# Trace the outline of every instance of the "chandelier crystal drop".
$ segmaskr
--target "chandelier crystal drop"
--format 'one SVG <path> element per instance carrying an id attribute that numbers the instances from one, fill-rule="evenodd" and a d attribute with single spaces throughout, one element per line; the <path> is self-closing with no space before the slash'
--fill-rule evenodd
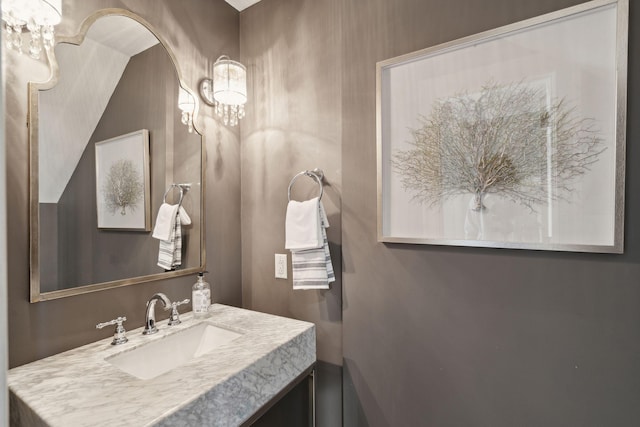
<path id="1" fill-rule="evenodd" d="M 188 127 L 188 132 L 192 134 L 194 130 L 193 123 L 193 116 L 195 109 L 195 100 L 191 94 L 181 87 L 179 87 L 178 107 L 182 111 L 181 116 L 181 122 Z"/>
<path id="2" fill-rule="evenodd" d="M 217 101 L 216 100 L 215 107 L 215 111 L 218 116 L 222 118 L 225 125 L 234 126 L 238 125 L 240 119 L 242 119 L 245 115 L 244 105 L 231 105 L 223 104 Z"/>
<path id="3" fill-rule="evenodd" d="M 43 49 L 49 49 L 54 46 L 55 38 L 54 26 L 61 22 L 61 0 L 2 0 L 2 19 L 4 23 L 7 48 L 23 53 L 23 31 L 29 33 L 28 53 L 32 58 L 39 59 Z"/>

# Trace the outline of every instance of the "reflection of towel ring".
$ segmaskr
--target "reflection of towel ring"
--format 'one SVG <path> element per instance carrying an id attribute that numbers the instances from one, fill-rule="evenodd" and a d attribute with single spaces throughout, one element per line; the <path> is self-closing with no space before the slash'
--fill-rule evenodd
<path id="1" fill-rule="evenodd" d="M 180 193 L 179 201 L 178 202 L 178 206 L 182 206 L 181 205 L 184 195 L 184 190 L 183 185 L 179 184 L 171 184 L 171 185 L 166 191 L 163 197 L 163 203 L 166 203 L 166 198 L 170 191 L 174 188 L 178 188 Z"/>
<path id="2" fill-rule="evenodd" d="M 295 181 L 300 177 L 305 175 L 311 178 L 315 179 L 319 186 L 319 199 L 321 199 L 323 195 L 323 187 L 322 180 L 324 176 L 323 171 L 317 168 L 311 171 L 307 170 L 300 172 L 293 177 L 289 185 L 288 190 L 288 200 L 291 201 L 291 189 Z"/>

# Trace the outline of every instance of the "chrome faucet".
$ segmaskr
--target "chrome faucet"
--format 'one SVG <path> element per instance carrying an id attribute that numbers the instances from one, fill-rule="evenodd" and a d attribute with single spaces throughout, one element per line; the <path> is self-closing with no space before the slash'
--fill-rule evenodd
<path id="1" fill-rule="evenodd" d="M 164 307 L 171 307 L 172 304 L 166 295 L 162 293 L 155 293 L 150 299 L 147 303 L 146 313 L 145 320 L 145 328 L 143 332 L 144 335 L 150 335 L 159 332 L 155 325 L 155 305 L 157 301 L 160 301 Z"/>

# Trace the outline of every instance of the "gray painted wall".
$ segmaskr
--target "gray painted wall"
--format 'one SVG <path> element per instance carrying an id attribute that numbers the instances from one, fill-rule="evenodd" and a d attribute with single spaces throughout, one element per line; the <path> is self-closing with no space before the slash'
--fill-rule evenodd
<path id="1" fill-rule="evenodd" d="M 51 291 L 58 289 L 59 283 L 59 269 L 60 261 L 57 241 L 59 237 L 58 228 L 58 203 L 40 203 L 40 230 L 41 239 L 40 252 L 48 255 L 40 261 L 40 286 L 42 292 Z"/>
<path id="2" fill-rule="evenodd" d="M 242 160 L 242 237 L 243 305 L 248 308 L 314 322 L 317 333 L 317 355 L 320 362 L 317 373 L 317 426 L 335 427 L 342 424 L 341 366 L 342 362 L 341 201 L 342 171 L 340 151 L 342 122 L 341 99 L 340 0 L 263 0 L 240 14 L 241 61 L 247 66 L 249 99 L 246 118 L 241 122 Z M 331 225 L 327 231 L 332 260 L 337 279 L 327 291 L 292 291 L 290 252 L 284 249 L 284 226 L 289 182 L 299 171 L 322 168 L 325 173 L 323 202 Z M 287 410 L 286 404 L 275 407 L 260 425 L 301 425 L 299 411 Z M 310 178 L 302 177 L 293 185 L 292 196 L 298 201 L 317 196 L 317 185 Z M 274 278 L 274 253 L 287 253 L 289 268 L 287 280 Z M 297 401 L 304 401 L 304 397 L 297 396 Z"/>
<path id="3" fill-rule="evenodd" d="M 249 102 L 247 116 L 241 123 L 242 155 L 242 235 L 243 305 L 248 308 L 314 322 L 317 327 L 318 359 L 338 366 L 342 363 L 341 340 L 341 230 L 340 201 L 342 173 L 340 152 L 341 134 L 341 95 L 339 0 L 264 0 L 242 12 L 240 18 L 241 61 L 247 65 Z M 287 189 L 290 181 L 300 170 L 310 170 L 317 167 L 325 171 L 325 182 L 323 202 L 331 226 L 327 231 L 332 261 L 338 278 L 328 291 L 292 291 L 290 252 L 284 249 L 284 224 L 287 202 Z M 297 200 L 305 200 L 318 195 L 318 186 L 312 179 L 303 177 L 298 180 L 292 190 L 292 197 Z M 288 280 L 274 278 L 274 253 L 286 253 L 289 261 Z"/>
<path id="4" fill-rule="evenodd" d="M 95 329 L 95 324 L 122 315 L 127 315 L 127 330 L 144 325 L 144 302 L 154 293 L 160 291 L 177 300 L 189 297 L 195 276 L 143 284 L 34 304 L 28 302 L 29 280 L 28 141 L 26 124 L 27 104 L 27 82 L 31 80 L 44 81 L 48 75 L 47 66 L 6 50 L 6 100 L 7 186 L 12 190 L 7 193 L 8 240 L 13 244 L 7 255 L 9 323 L 9 366 L 13 367 L 109 336 L 113 331 Z M 218 54 L 224 53 L 237 58 L 239 49 L 239 13 L 222 0 L 189 0 L 189 7 L 171 0 L 64 0 L 63 4 L 64 18 L 57 30 L 58 34 L 74 35 L 84 18 L 100 8 L 117 7 L 131 10 L 150 22 L 167 41 L 175 54 L 185 83 L 195 90 L 201 77 L 207 75 Z M 213 286 L 213 296 L 218 301 L 234 305 L 241 305 L 240 232 L 240 152 L 238 131 L 223 126 L 214 116 L 213 110 L 209 107 L 200 109 L 197 125 L 203 132 L 207 151 L 207 178 L 206 233 L 208 280 Z M 166 313 L 158 312 L 159 316 L 165 317 Z"/>
<path id="5" fill-rule="evenodd" d="M 342 2 L 343 35 L 342 150 L 343 180 L 342 204 L 343 284 L 343 327 L 345 426 L 640 426 L 640 279 L 640 232 L 636 219 L 640 214 L 640 174 L 634 166 L 640 159 L 635 142 L 640 135 L 639 38 L 640 16 L 637 3 L 631 2 L 627 155 L 626 242 L 625 255 L 563 253 L 463 248 L 377 243 L 376 233 L 375 63 L 382 60 L 579 3 L 573 0 L 353 0 Z"/>

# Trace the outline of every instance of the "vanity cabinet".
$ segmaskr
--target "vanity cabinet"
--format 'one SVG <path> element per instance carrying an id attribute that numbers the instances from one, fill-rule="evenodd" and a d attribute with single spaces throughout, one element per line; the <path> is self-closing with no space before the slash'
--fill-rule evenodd
<path id="1" fill-rule="evenodd" d="M 8 376 L 11 404 L 10 410 L 12 425 L 25 426 L 132 426 L 234 426 L 249 425 L 256 420 L 276 401 L 294 387 L 310 377 L 316 361 L 315 326 L 310 323 L 218 304 L 214 304 L 207 319 L 193 319 L 190 313 L 183 315 L 183 322 L 179 325 L 168 327 L 166 321 L 158 322 L 159 333 L 144 337 L 141 328 L 127 332 L 129 340 L 126 344 L 112 346 L 109 338 L 9 370 Z M 111 363 L 111 359 L 125 352 L 132 352 L 150 344 L 169 342 L 172 335 L 196 326 L 203 321 L 219 327 L 238 332 L 239 336 L 169 371 L 149 379 L 141 379 L 123 371 Z"/>

